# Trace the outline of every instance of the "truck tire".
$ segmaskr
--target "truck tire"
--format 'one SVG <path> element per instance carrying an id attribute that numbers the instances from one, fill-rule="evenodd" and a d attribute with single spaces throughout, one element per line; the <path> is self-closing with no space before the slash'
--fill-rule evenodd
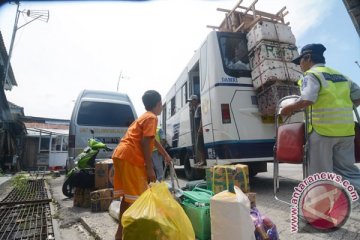
<path id="1" fill-rule="evenodd" d="M 250 167 L 249 170 L 249 178 L 251 178 L 255 177 L 258 173 L 258 172 Z"/>
<path id="2" fill-rule="evenodd" d="M 204 178 L 204 169 L 200 169 L 194 168 L 191 167 L 189 157 L 187 152 L 184 156 L 183 163 L 184 161 L 184 169 L 185 175 L 188 180 L 196 180 Z"/>

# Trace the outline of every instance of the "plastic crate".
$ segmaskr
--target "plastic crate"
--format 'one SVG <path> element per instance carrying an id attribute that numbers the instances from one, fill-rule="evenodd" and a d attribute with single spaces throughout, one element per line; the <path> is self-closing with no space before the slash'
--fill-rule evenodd
<path id="1" fill-rule="evenodd" d="M 257 94 L 258 104 L 259 109 L 260 113 L 264 116 L 274 116 L 276 112 L 276 107 L 280 99 L 287 96 L 294 95 L 300 95 L 300 90 L 298 86 L 294 85 L 294 83 L 284 84 L 278 84 L 276 83 L 272 85 L 265 88 Z"/>
<path id="2" fill-rule="evenodd" d="M 204 189 L 207 189 L 207 184 L 205 180 L 195 180 L 193 181 L 189 181 L 183 189 L 183 190 L 187 190 L 190 191 L 194 189 L 196 187 Z"/>
<path id="3" fill-rule="evenodd" d="M 268 85 L 270 85 L 272 81 L 285 82 L 291 82 L 296 83 L 300 79 L 301 75 L 301 71 L 300 67 L 290 62 L 275 60 L 265 60 L 255 68 L 251 71 L 252 81 L 253 85 L 256 90 L 263 88 Z"/>
<path id="4" fill-rule="evenodd" d="M 211 191 L 195 187 L 192 191 L 184 191 L 184 198 L 181 204 L 185 212 L 189 218 L 192 224 L 195 234 L 196 238 L 200 240 L 207 240 L 211 239 L 211 233 L 210 210 L 210 198 L 214 195 Z"/>
<path id="5" fill-rule="evenodd" d="M 280 23 L 276 23 L 265 21 L 260 21 L 256 23 L 256 24 L 247 34 L 247 41 L 248 49 L 251 50 L 261 41 L 264 40 L 276 41 L 277 42 L 286 43 L 295 45 L 296 41 L 295 37 L 291 30 L 291 29 L 288 25 Z"/>
<path id="6" fill-rule="evenodd" d="M 295 45 L 284 43 L 269 41 L 261 41 L 254 49 L 254 50 L 249 53 L 250 67 L 252 69 L 254 69 L 266 60 L 272 60 L 290 62 L 295 58 L 299 56 L 299 54 Z M 297 69 L 300 71 L 300 68 Z"/>

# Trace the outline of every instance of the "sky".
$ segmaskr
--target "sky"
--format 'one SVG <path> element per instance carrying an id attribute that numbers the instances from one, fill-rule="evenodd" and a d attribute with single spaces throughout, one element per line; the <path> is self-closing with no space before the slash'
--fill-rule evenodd
<path id="1" fill-rule="evenodd" d="M 72 2 L 20 2 L 20 10 L 49 10 L 50 15 L 48 23 L 36 20 L 17 30 L 11 60 L 12 67 L 18 84 L 10 91 L 5 91 L 9 101 L 24 108 L 25 115 L 30 116 L 63 119 L 70 119 L 74 103 L 81 90 L 88 89 L 115 91 L 126 93 L 130 96 L 138 115 L 145 112 L 141 99 L 142 94 L 148 89 L 155 89 L 164 97 L 194 53 L 200 46 L 211 29 L 205 26 L 210 25 L 219 26 L 225 14 L 216 10 L 218 8 L 232 9 L 239 0 L 153 0 L 134 2 L 119 1 L 101 2 L 92 1 Z M 352 79 L 360 85 L 360 69 L 354 62 L 360 60 L 360 39 L 342 1 L 338 0 L 259 0 L 256 6 L 258 10 L 275 13 L 285 6 L 289 12 L 285 19 L 290 25 L 296 39 L 296 45 L 300 48 L 309 43 L 323 43 L 327 49 L 324 55 L 328 66 L 335 68 Z M 17 5 L 7 3 L 0 6 L 0 27 L 7 49 L 9 50 Z M 18 27 L 31 20 L 21 13 Z M 249 6 L 253 0 L 244 0 L 241 6 Z"/>

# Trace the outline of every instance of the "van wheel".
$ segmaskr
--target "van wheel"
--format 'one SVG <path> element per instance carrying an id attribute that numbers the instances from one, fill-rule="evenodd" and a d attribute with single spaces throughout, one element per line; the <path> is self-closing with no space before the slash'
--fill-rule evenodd
<path id="1" fill-rule="evenodd" d="M 192 168 L 190 164 L 188 153 L 186 153 L 184 157 L 184 169 L 185 175 L 188 180 L 194 180 L 203 179 L 204 177 L 204 169 L 200 169 Z"/>

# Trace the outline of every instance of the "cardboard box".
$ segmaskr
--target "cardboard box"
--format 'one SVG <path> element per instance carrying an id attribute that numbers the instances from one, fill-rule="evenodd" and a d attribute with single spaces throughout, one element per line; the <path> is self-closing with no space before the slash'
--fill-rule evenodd
<path id="1" fill-rule="evenodd" d="M 113 188 L 113 182 L 114 174 L 113 161 L 112 159 L 109 159 L 98 162 L 96 162 L 95 167 L 95 189 L 100 189 Z"/>
<path id="2" fill-rule="evenodd" d="M 245 193 L 248 198 L 250 202 L 251 208 L 256 207 L 256 193 L 254 192 L 247 192 L 249 193 Z"/>
<path id="3" fill-rule="evenodd" d="M 74 192 L 73 205 L 75 207 L 89 208 L 91 203 L 90 200 L 90 195 L 91 189 L 87 188 L 75 188 Z"/>
<path id="4" fill-rule="evenodd" d="M 106 188 L 108 189 L 103 189 L 91 192 L 90 194 L 91 202 L 91 211 L 94 212 L 108 211 L 108 209 L 113 199 L 113 189 L 111 188 Z"/>
<path id="5" fill-rule="evenodd" d="M 219 165 L 211 167 L 206 169 L 206 176 L 207 188 L 215 193 L 215 194 L 225 190 L 234 191 L 233 189 L 234 185 L 237 186 L 245 193 L 250 191 L 249 178 L 249 171 L 247 165 L 239 164 L 234 165 Z"/>

